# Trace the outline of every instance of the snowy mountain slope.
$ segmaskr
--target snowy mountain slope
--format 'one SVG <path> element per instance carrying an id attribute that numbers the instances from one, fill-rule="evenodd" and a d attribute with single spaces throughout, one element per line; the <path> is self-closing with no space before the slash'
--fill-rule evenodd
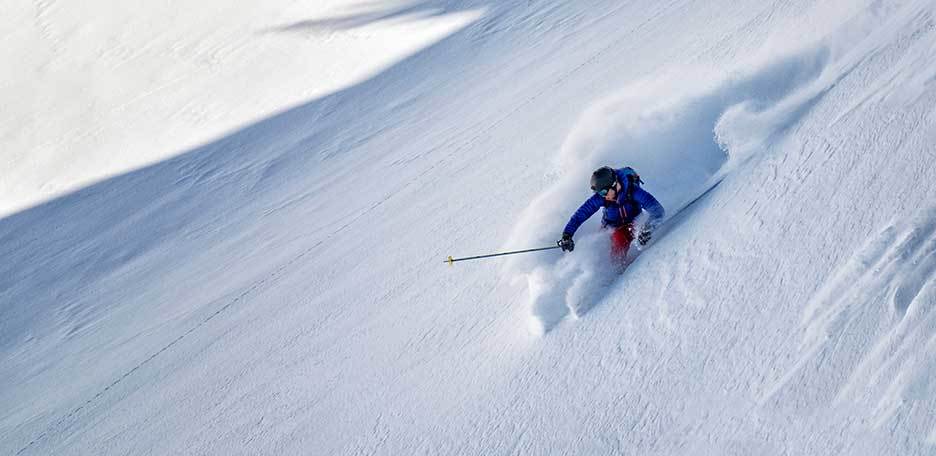
<path id="1" fill-rule="evenodd" d="M 359 82 L 471 21 L 478 12 L 463 11 L 454 6 L 444 13 L 430 2 L 417 2 L 404 9 L 328 0 L 304 4 L 300 2 L 239 2 L 203 1 L 183 8 L 170 2 L 122 2 L 100 1 L 88 3 L 14 0 L 0 18 L 0 38 L 6 42 L 0 56 L 6 64 L 0 70 L 0 97 L 6 104 L 0 115 L 0 133 L 4 146 L 0 156 L 6 170 L 0 178 L 0 214 L 9 214 L 107 177 L 151 164 L 229 133 L 244 124 Z"/>
<path id="2" fill-rule="evenodd" d="M 936 443 L 932 398 L 932 206 L 934 11 L 928 2 L 814 4 L 810 2 L 644 3 L 542 1 L 415 3 L 481 14 L 475 22 L 366 81 L 309 102 L 159 164 L 112 178 L 0 221 L 0 313 L 1 448 L 4 453 L 253 453 L 346 454 L 350 453 L 929 454 Z M 690 209 L 619 278 L 611 277 L 579 320 L 566 318 L 566 300 L 550 301 L 551 319 L 545 326 L 529 284 L 534 273 L 559 296 L 580 296 L 599 280 L 602 234 L 582 232 L 574 254 L 541 253 L 514 261 L 442 265 L 444 256 L 553 242 L 571 210 L 587 195 L 587 172 L 608 161 L 634 165 L 670 209 L 700 193 L 712 178 L 723 182 Z M 570 288 L 563 271 L 571 271 L 584 286 Z M 526 329 L 550 329 L 538 338 Z"/>

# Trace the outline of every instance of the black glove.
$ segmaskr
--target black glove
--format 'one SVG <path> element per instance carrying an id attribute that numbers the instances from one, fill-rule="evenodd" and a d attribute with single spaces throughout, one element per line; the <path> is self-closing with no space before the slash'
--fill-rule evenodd
<path id="1" fill-rule="evenodd" d="M 652 232 L 650 228 L 645 226 L 641 228 L 637 238 L 638 241 L 641 246 L 645 246 L 652 238 Z"/>
<path id="2" fill-rule="evenodd" d="M 570 252 L 574 250 L 574 242 L 571 234 L 567 233 L 563 233 L 562 239 L 557 242 L 558 246 L 564 251 L 568 251 Z"/>

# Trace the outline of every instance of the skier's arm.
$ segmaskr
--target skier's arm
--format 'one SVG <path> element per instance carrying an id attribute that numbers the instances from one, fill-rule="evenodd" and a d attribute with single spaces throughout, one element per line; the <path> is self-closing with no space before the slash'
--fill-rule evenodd
<path id="1" fill-rule="evenodd" d="M 649 223 L 654 226 L 662 222 L 665 215 L 665 211 L 662 205 L 648 192 L 640 188 L 636 188 L 633 193 L 633 198 L 642 208 L 649 213 L 650 217 Z"/>
<path id="2" fill-rule="evenodd" d="M 579 207 L 571 217 L 564 229 L 563 232 L 574 236 L 575 231 L 589 218 L 601 208 L 604 200 L 601 196 L 594 194 Z"/>

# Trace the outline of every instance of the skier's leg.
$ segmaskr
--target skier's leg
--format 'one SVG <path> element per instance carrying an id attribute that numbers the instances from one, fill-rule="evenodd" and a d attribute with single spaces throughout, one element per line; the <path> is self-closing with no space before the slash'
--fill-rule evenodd
<path id="1" fill-rule="evenodd" d="M 623 265 L 626 260 L 626 256 L 633 238 L 632 228 L 632 224 L 627 224 L 614 229 L 611 235 L 611 252 L 612 260 Z"/>

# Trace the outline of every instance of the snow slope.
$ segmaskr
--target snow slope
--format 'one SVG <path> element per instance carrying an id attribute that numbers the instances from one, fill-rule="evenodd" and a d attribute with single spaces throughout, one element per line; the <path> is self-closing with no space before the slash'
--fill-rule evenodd
<path id="1" fill-rule="evenodd" d="M 270 6 L 221 13 L 208 7 L 187 26 L 169 27 L 160 41 L 219 49 L 240 26 L 317 37 L 374 29 L 420 30 L 437 41 L 361 80 L 361 66 L 314 86 L 301 104 L 249 124 L 297 96 L 294 85 L 319 67 L 261 52 L 270 46 L 315 53 L 279 38 L 230 59 L 231 68 L 283 68 L 283 82 L 235 85 L 234 100 L 203 67 L 190 70 L 200 82 L 142 104 L 139 118 L 127 119 L 125 145 L 157 145 L 115 166 L 93 159 L 85 172 L 66 153 L 55 153 L 13 188 L 34 189 L 44 178 L 81 186 L 89 179 L 120 173 L 0 219 L 0 452 L 6 454 L 936 454 L 936 319 L 936 210 L 934 206 L 936 9 L 930 1 L 612 2 L 450 1 L 376 2 L 322 21 Z M 580 230 L 575 253 L 544 252 L 511 259 L 443 265 L 443 257 L 554 243 L 572 210 L 586 197 L 588 172 L 603 164 L 633 165 L 671 213 L 666 230 L 621 276 L 609 275 L 602 261 L 607 240 L 592 220 Z M 176 121 L 190 138 L 158 143 L 159 112 L 172 112 L 189 89 L 220 105 L 216 127 Z M 54 136 L 4 121 L 3 149 L 29 158 Z M 383 50 L 312 43 L 380 68 Z M 114 112 L 126 98 L 72 97 L 72 109 Z M 133 12 L 111 8 L 97 34 L 132 26 Z M 48 81 L 4 74 L 2 86 L 40 90 Z M 76 40 L 74 60 L 92 65 L 103 59 Z M 24 24 L 3 38 L 32 44 Z M 72 118 L 63 118 L 50 132 L 85 128 Z M 108 136 L 113 120 L 82 117 Z M 389 39 L 397 57 L 419 48 Z M 18 105 L 20 90 L 3 90 L 4 105 Z M 81 22 L 75 14 L 48 20 L 59 27 Z M 185 148 L 238 124 L 238 129 L 196 147 Z M 23 191 L 5 206 L 22 207 L 32 191 Z M 167 25 L 176 14 L 170 4 L 160 11 Z M 144 55 L 139 60 L 158 67 L 167 60 Z M 128 75 L 128 90 L 149 85 Z M 191 36 L 191 27 L 225 33 Z"/>
<path id="2" fill-rule="evenodd" d="M 6 215 L 112 175 L 145 166 L 228 133 L 244 124 L 354 84 L 471 21 L 478 12 L 454 10 L 442 16 L 438 5 L 417 4 L 394 7 L 351 3 L 339 0 L 320 0 L 313 3 L 242 1 L 233 6 L 228 2 L 209 0 L 182 7 L 171 2 L 129 2 L 99 1 L 90 3 L 13 0 L 0 19 L 0 39 L 6 40 L 0 55 L 5 65 L 0 70 L 0 94 L 6 105 L 0 113 L 0 133 L 4 146 L 0 155 L 5 171 L 0 178 L 0 215 Z"/>

